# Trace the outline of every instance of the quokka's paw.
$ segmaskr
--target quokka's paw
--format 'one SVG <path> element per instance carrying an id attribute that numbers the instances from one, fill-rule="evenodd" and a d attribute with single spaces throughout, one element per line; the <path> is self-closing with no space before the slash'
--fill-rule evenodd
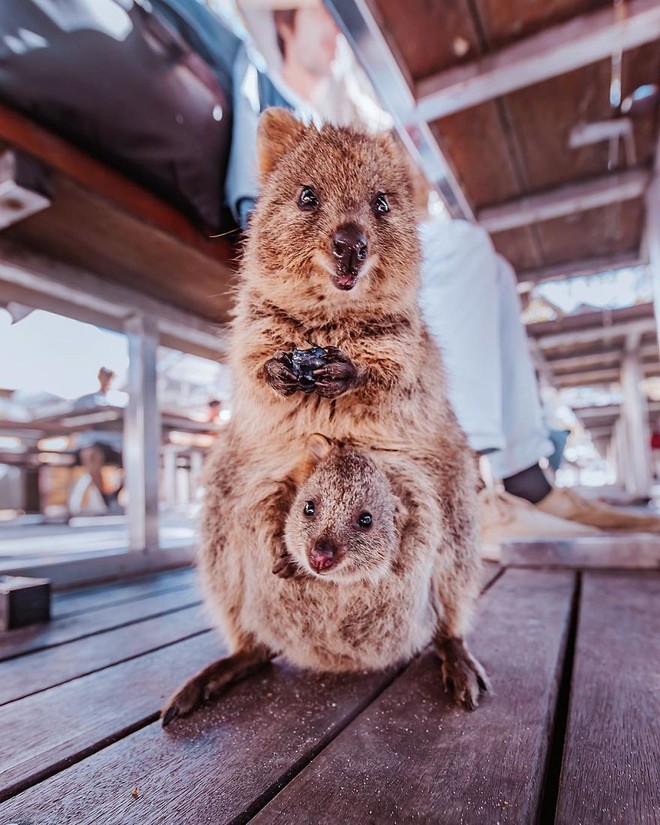
<path id="1" fill-rule="evenodd" d="M 161 721 L 164 728 L 177 718 L 187 716 L 202 705 L 216 698 L 231 685 L 253 674 L 270 662 L 275 655 L 264 647 L 259 646 L 255 648 L 244 649 L 232 655 L 218 660 L 197 673 L 175 692 L 166 703 L 161 712 Z"/>
<path id="2" fill-rule="evenodd" d="M 442 661 L 442 677 L 445 691 L 450 693 L 454 701 L 467 710 L 473 710 L 478 707 L 480 696 L 493 691 L 490 681 L 483 667 L 469 652 L 461 639 L 448 639 L 438 646 L 438 653 Z"/>
<path id="3" fill-rule="evenodd" d="M 202 705 L 204 700 L 204 688 L 205 682 L 200 679 L 198 675 L 193 677 L 174 693 L 166 702 L 161 711 L 161 719 L 162 727 L 164 728 L 177 718 L 187 716 Z"/>
<path id="4" fill-rule="evenodd" d="M 315 383 L 315 391 L 324 398 L 333 399 L 338 397 L 357 386 L 358 380 L 358 371 L 356 365 L 339 349 L 335 347 L 326 347 L 326 364 L 313 372 Z"/>
<path id="5" fill-rule="evenodd" d="M 278 393 L 285 397 L 292 395 L 300 389 L 299 379 L 293 371 L 290 355 L 283 351 L 278 351 L 272 358 L 265 362 L 264 367 L 264 376 L 267 384 Z"/>
<path id="6" fill-rule="evenodd" d="M 290 555 L 287 550 L 283 550 L 272 568 L 272 573 L 277 576 L 285 579 L 304 576 L 304 574 Z"/>

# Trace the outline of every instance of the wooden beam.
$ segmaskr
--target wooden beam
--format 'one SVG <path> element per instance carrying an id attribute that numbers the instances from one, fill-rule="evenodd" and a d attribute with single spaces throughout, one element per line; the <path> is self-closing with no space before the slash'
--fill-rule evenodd
<path id="1" fill-rule="evenodd" d="M 535 284 L 552 280 L 561 280 L 575 277 L 588 276 L 610 271 L 641 266 L 647 263 L 643 256 L 636 253 L 624 253 L 608 256 L 597 256 L 561 264 L 520 271 L 516 275 L 520 283 L 531 282 Z"/>
<path id="2" fill-rule="evenodd" d="M 643 196 L 650 181 L 650 174 L 644 169 L 634 169 L 624 172 L 614 173 L 580 183 L 565 185 L 544 193 L 525 196 L 516 200 L 480 210 L 477 216 L 479 224 L 490 233 L 497 233 L 542 222 Z"/>
<path id="3" fill-rule="evenodd" d="M 616 348 L 578 355 L 560 356 L 555 358 L 546 356 L 546 362 L 555 374 L 559 375 L 563 373 L 567 374 L 595 367 L 604 367 L 607 362 L 614 362 L 612 366 L 620 365 L 623 355 L 622 349 Z M 638 355 L 645 367 L 643 359 L 652 358 L 656 363 L 658 359 L 658 348 L 656 344 L 648 344 L 639 347 Z M 654 366 L 653 362 L 647 366 Z"/>
<path id="4" fill-rule="evenodd" d="M 597 386 L 614 384 L 619 382 L 620 378 L 620 369 L 614 368 L 579 373 L 559 375 L 556 378 L 557 385 L 562 388 L 589 386 Z"/>
<path id="5" fill-rule="evenodd" d="M 212 358 L 226 356 L 226 341 L 222 326 L 216 325 L 122 285 L 110 282 L 82 269 L 53 260 L 0 238 L 0 294 L 7 299 L 13 298 L 34 307 L 64 314 L 82 321 L 98 324 L 123 332 L 126 319 L 137 313 L 156 318 L 162 343 Z"/>
<path id="6" fill-rule="evenodd" d="M 617 22 L 615 10 L 610 7 L 577 17 L 547 29 L 468 64 L 448 69 L 420 81 L 416 86 L 415 95 L 417 100 L 416 115 L 419 120 L 429 122 L 466 109 L 516 90 L 568 72 L 611 56 L 616 49 L 628 50 L 653 41 L 660 37 L 660 4 L 655 0 L 631 0 L 626 4 L 626 18 Z"/>
<path id="7" fill-rule="evenodd" d="M 652 318 L 644 321 L 636 321 L 629 324 L 619 324 L 607 327 L 598 327 L 576 331 L 566 331 L 540 337 L 539 342 L 544 351 L 558 347 L 574 347 L 607 341 L 625 336 L 627 331 L 634 329 L 640 329 L 642 334 L 655 333 L 655 322 Z"/>

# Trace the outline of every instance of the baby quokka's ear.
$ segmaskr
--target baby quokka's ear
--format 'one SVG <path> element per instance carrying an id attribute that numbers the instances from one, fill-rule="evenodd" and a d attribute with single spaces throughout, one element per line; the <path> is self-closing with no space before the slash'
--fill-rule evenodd
<path id="1" fill-rule="evenodd" d="M 307 128 L 289 110 L 278 107 L 272 107 L 265 110 L 260 117 L 258 126 L 257 141 L 257 150 L 260 182 L 263 184 L 282 158 L 286 154 L 300 141 Z"/>
<path id="2" fill-rule="evenodd" d="M 299 487 L 306 482 L 312 474 L 319 463 L 330 454 L 334 447 L 333 442 L 320 433 L 314 433 L 307 438 L 306 445 L 306 449 L 304 458 L 296 468 L 293 474 L 294 483 Z"/>

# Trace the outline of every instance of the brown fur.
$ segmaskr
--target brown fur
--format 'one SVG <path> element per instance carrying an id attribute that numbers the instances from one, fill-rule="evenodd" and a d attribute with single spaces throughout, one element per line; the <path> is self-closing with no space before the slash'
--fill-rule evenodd
<path id="1" fill-rule="evenodd" d="M 406 660 L 434 638 L 440 651 L 444 640 L 462 637 L 468 627 L 478 590 L 476 468 L 464 437 L 447 402 L 440 354 L 421 318 L 418 301 L 420 255 L 412 187 L 406 162 L 390 136 L 370 137 L 348 129 L 303 127 L 284 110 L 269 110 L 261 117 L 259 146 L 262 192 L 248 235 L 232 327 L 230 356 L 234 382 L 233 417 L 209 462 L 202 534 L 201 572 L 209 603 L 235 651 L 263 646 L 304 667 L 338 670 L 381 667 Z M 310 574 L 285 580 L 272 575 L 271 567 L 282 554 L 286 517 L 296 499 L 296 487 L 308 437 L 317 431 L 356 448 L 371 449 L 372 476 L 384 473 L 407 512 L 396 558 L 384 575 L 356 577 L 344 582 Z M 284 396 L 268 385 L 264 364 L 279 350 L 308 347 L 310 342 L 339 348 L 355 367 L 357 376 L 349 390 L 330 400 L 315 393 Z M 351 221 L 363 227 L 370 253 L 353 290 L 341 292 L 332 282 L 330 240 L 337 227 Z M 319 208 L 311 213 L 296 206 L 301 187 L 312 185 L 319 197 Z M 387 215 L 376 215 L 371 205 L 376 192 L 386 192 L 391 209 Z M 342 493 L 333 480 L 333 496 L 341 501 Z"/>

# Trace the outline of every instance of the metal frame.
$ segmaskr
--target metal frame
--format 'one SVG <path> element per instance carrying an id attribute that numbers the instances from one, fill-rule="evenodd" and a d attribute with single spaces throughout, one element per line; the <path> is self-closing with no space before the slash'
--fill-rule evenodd
<path id="1" fill-rule="evenodd" d="M 428 177 L 439 189 L 451 215 L 474 221 L 474 213 L 449 164 L 439 147 L 427 123 L 415 115 L 416 102 L 409 80 L 405 77 L 366 0 L 326 0 L 326 4 L 363 67 L 376 91 L 387 104 L 388 111 L 392 114 L 397 132 L 407 149 Z"/>
<path id="2" fill-rule="evenodd" d="M 0 298 L 16 300 L 31 306 L 125 333 L 129 343 L 129 402 L 125 417 L 124 453 L 126 468 L 126 483 L 129 494 L 127 552 L 75 559 L 48 559 L 28 565 L 18 560 L 2 565 L 0 571 L 47 577 L 58 587 L 116 578 L 189 564 L 194 556 L 194 548 L 160 549 L 158 539 L 158 490 L 160 425 L 156 389 L 156 356 L 159 343 L 211 358 L 222 359 L 226 354 L 226 343 L 220 327 L 144 295 L 137 291 L 102 279 L 85 270 L 59 263 L 0 238 Z"/>

